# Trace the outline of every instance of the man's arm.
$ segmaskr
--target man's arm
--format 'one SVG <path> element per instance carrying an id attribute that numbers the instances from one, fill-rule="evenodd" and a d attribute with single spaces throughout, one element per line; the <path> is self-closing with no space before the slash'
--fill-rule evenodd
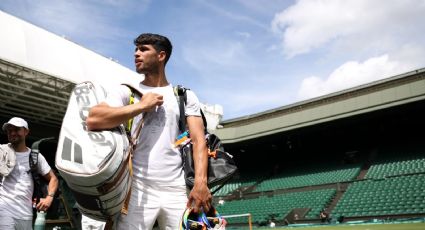
<path id="1" fill-rule="evenodd" d="M 202 118 L 198 116 L 187 116 L 187 122 L 192 143 L 193 143 L 193 155 L 195 171 L 195 177 L 194 186 L 190 192 L 187 207 L 193 207 L 195 212 L 199 212 L 202 207 L 204 212 L 208 212 L 211 206 L 212 196 L 207 185 L 208 175 L 207 177 L 208 163 L 208 153 L 205 138 L 204 127 Z"/>
<path id="2" fill-rule="evenodd" d="M 86 120 L 88 130 L 97 130 L 108 129 L 116 127 L 126 122 L 131 118 L 135 117 L 141 113 L 150 111 L 156 107 L 163 104 L 163 96 L 155 93 L 148 93 L 144 94 L 140 101 L 137 103 L 120 107 L 110 107 L 107 103 L 103 102 L 95 106 L 90 109 L 89 114 Z"/>
<path id="3" fill-rule="evenodd" d="M 37 205 L 37 210 L 46 211 L 51 206 L 53 199 L 58 187 L 58 180 L 56 176 L 52 170 L 50 170 L 47 174 L 43 176 L 45 180 L 49 182 L 48 187 L 48 194 L 45 198 L 41 198 L 39 203 Z"/>

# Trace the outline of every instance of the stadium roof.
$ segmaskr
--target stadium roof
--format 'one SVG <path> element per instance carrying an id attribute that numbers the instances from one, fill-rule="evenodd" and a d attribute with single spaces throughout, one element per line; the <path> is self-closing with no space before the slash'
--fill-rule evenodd
<path id="1" fill-rule="evenodd" d="M 413 102 L 418 101 L 425 100 L 425 68 L 410 72 L 367 84 L 345 90 L 309 100 L 304 101 L 256 114 L 243 117 L 222 122 L 222 128 L 214 131 L 222 139 L 223 143 L 234 143 L 260 137 L 287 131 L 347 117 L 370 112 Z"/>
<path id="2" fill-rule="evenodd" d="M 112 86 L 123 81 L 127 82 L 140 79 L 140 75 L 108 58 L 98 54 L 62 37 L 56 35 L 13 16 L 0 11 L 0 26 L 4 36 L 0 36 L 0 122 L 3 123 L 13 116 L 20 116 L 27 120 L 30 124 L 32 138 L 38 138 L 57 135 L 66 109 L 70 92 L 76 82 L 87 81 L 100 81 L 107 86 Z"/>
<path id="3" fill-rule="evenodd" d="M 1 116 L 5 117 L 20 116 L 29 120 L 49 126 L 58 127 L 61 125 L 63 116 L 67 106 L 69 96 L 74 84 L 74 83 L 36 71 L 15 64 L 0 60 L 0 100 Z"/>

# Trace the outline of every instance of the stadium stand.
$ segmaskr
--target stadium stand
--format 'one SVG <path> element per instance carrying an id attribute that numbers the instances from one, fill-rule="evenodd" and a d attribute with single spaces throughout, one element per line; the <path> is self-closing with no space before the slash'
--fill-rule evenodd
<path id="1" fill-rule="evenodd" d="M 399 175 L 415 173 L 425 173 L 425 152 L 419 149 L 415 150 L 397 150 L 395 153 L 394 150 L 384 150 L 385 152 L 381 154 L 381 156 L 370 168 L 367 173 L 365 178 L 375 178 L 375 179 Z"/>
<path id="2" fill-rule="evenodd" d="M 229 195 L 236 192 L 236 195 L 246 192 L 253 189 L 253 186 L 257 184 L 266 178 L 266 176 L 261 174 L 262 173 L 251 173 L 247 172 L 249 173 L 244 173 L 243 177 L 240 175 L 236 176 L 229 181 L 221 188 L 214 194 L 214 196 L 219 197 Z M 221 185 L 217 185 L 211 189 L 213 191 Z"/>
<path id="3" fill-rule="evenodd" d="M 370 180 L 354 182 L 348 189 L 336 207 L 332 212 L 334 216 L 344 216 L 348 217 L 357 216 L 376 216 L 402 214 L 406 214 L 425 213 L 425 174 L 420 174 L 416 175 L 411 175 L 387 178 L 376 180 Z"/>
<path id="4" fill-rule="evenodd" d="M 216 206 L 222 215 L 235 215 L 249 212 L 252 216 L 252 221 L 258 228 L 265 227 L 272 218 L 279 226 L 297 223 L 320 223 L 319 214 L 321 210 L 325 209 L 329 211 L 332 222 L 362 219 L 419 216 L 425 216 L 425 147 L 417 140 L 402 141 L 404 147 L 392 144 L 387 144 L 381 149 L 371 148 L 362 156 L 354 156 L 356 163 L 346 163 L 346 156 L 336 156 L 333 162 L 320 161 L 315 164 L 298 164 L 286 167 L 283 172 L 271 173 L 268 178 L 262 180 L 258 178 L 252 180 L 247 184 L 250 189 L 241 190 L 241 181 L 244 175 L 248 177 L 253 173 L 244 174 L 242 171 L 238 179 L 230 183 L 221 197 L 225 202 Z M 232 229 L 244 229 L 237 226 L 246 226 L 246 217 L 238 217 L 228 220 Z M 308 210 L 296 220 L 293 219 L 294 211 L 303 208 Z M 231 196 L 237 191 L 241 196 Z M 365 173 L 361 176 L 361 172 Z"/>
<path id="5" fill-rule="evenodd" d="M 249 209 L 253 217 L 252 221 L 260 225 L 264 225 L 266 223 L 272 218 L 283 222 L 285 217 L 292 209 L 301 207 L 304 208 L 309 208 L 310 210 L 307 214 L 306 218 L 316 218 L 321 210 L 328 204 L 330 200 L 335 194 L 335 189 L 324 189 L 320 190 L 316 190 L 304 192 L 296 192 L 279 194 L 270 197 L 266 196 L 259 196 L 258 198 L 229 201 L 221 205 L 217 206 L 218 211 L 223 215 L 228 215 L 244 213 Z M 243 217 L 238 219 L 232 219 L 232 223 L 247 223 Z"/>
<path id="6" fill-rule="evenodd" d="M 320 168 L 318 169 L 305 169 L 309 171 L 302 173 L 295 172 L 290 175 L 286 175 L 289 173 L 282 173 L 264 181 L 258 185 L 255 190 L 257 192 L 275 190 L 280 189 L 300 187 L 333 183 L 348 181 L 350 181 L 356 178 L 360 171 L 360 165 L 349 165 L 342 167 L 335 167 L 333 168 L 328 166 L 328 170 L 323 172 Z"/>

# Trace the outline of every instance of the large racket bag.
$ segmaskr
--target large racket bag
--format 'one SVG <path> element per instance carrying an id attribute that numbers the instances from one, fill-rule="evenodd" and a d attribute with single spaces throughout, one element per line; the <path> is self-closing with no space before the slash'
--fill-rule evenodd
<path id="1" fill-rule="evenodd" d="M 81 213 L 93 219 L 110 222 L 120 213 L 130 191 L 132 179 L 130 166 L 132 146 L 123 125 L 110 130 L 96 131 L 88 131 L 85 122 L 89 112 L 90 108 L 99 103 L 105 98 L 107 93 L 102 86 L 91 82 L 84 82 L 76 85 L 72 92 L 64 119 L 61 128 L 56 156 L 56 167 L 60 174 L 67 184 L 75 198 Z"/>

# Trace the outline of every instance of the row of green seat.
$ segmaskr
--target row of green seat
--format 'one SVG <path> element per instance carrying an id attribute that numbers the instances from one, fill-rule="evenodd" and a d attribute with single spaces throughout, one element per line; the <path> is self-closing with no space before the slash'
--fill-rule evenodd
<path id="1" fill-rule="evenodd" d="M 373 163 L 366 174 L 365 178 L 370 179 L 375 178 L 373 179 L 383 178 L 385 177 L 402 175 L 406 174 L 423 173 L 425 172 L 425 152 L 408 152 L 405 154 L 395 153 L 390 150 L 386 153 L 381 153 L 377 160 Z"/>
<path id="2" fill-rule="evenodd" d="M 266 180 L 256 186 L 255 192 L 270 191 L 280 189 L 292 188 L 324 184 L 341 182 L 350 181 L 355 179 L 359 173 L 361 169 L 360 165 L 350 165 L 343 168 L 331 168 L 324 171 L 306 171 L 295 173 L 291 175 L 285 174 L 281 174 L 277 175 L 270 179 Z"/>
<path id="3" fill-rule="evenodd" d="M 420 174 L 418 175 L 412 175 L 388 178 L 377 180 L 368 180 L 355 182 L 349 186 L 347 190 L 332 212 L 333 215 L 340 216 L 340 215 L 347 216 L 383 215 L 404 214 L 425 213 L 425 174 Z"/>
<path id="4" fill-rule="evenodd" d="M 358 175 L 360 171 L 360 165 L 348 166 L 344 168 L 328 167 L 326 171 L 322 171 L 319 167 L 310 171 L 304 170 L 297 172 L 292 172 L 292 174 L 282 173 L 266 180 L 256 186 L 254 192 L 260 192 L 299 187 L 350 181 L 355 179 Z M 416 173 L 425 173 L 425 154 L 415 152 L 408 154 L 401 154 L 397 152 L 390 152 L 384 155 L 383 152 L 376 162 L 372 164 L 365 176 L 368 179 L 376 179 L 393 176 Z M 215 195 L 218 196 L 224 196 L 229 194 L 239 188 L 246 186 L 253 186 L 259 179 L 257 178 L 244 184 L 241 179 L 229 183 L 222 187 Z M 251 177 L 244 175 L 244 180 Z"/>
<path id="5" fill-rule="evenodd" d="M 273 217 L 277 220 L 282 220 L 289 212 L 295 208 L 308 208 L 312 209 L 307 214 L 307 218 L 317 218 L 320 212 L 329 202 L 336 192 L 336 189 L 326 189 L 322 190 L 316 190 L 301 192 L 286 193 L 275 195 L 271 197 L 261 196 L 257 198 L 240 200 L 229 201 L 221 205 L 217 206 L 218 211 L 223 215 L 232 215 L 246 213 L 252 213 L 253 222 L 262 223 Z M 229 221 L 233 223 L 246 223 L 246 218 L 242 217 L 238 218 L 233 218 Z"/>
<path id="6" fill-rule="evenodd" d="M 214 195 L 216 197 L 229 195 L 229 194 L 238 189 L 245 188 L 252 186 L 262 180 L 265 176 L 261 174 L 256 173 L 256 174 L 249 173 L 245 173 L 242 178 L 240 175 L 239 175 L 233 178 L 221 187 Z M 210 190 L 214 191 L 221 186 L 219 184 Z"/>

